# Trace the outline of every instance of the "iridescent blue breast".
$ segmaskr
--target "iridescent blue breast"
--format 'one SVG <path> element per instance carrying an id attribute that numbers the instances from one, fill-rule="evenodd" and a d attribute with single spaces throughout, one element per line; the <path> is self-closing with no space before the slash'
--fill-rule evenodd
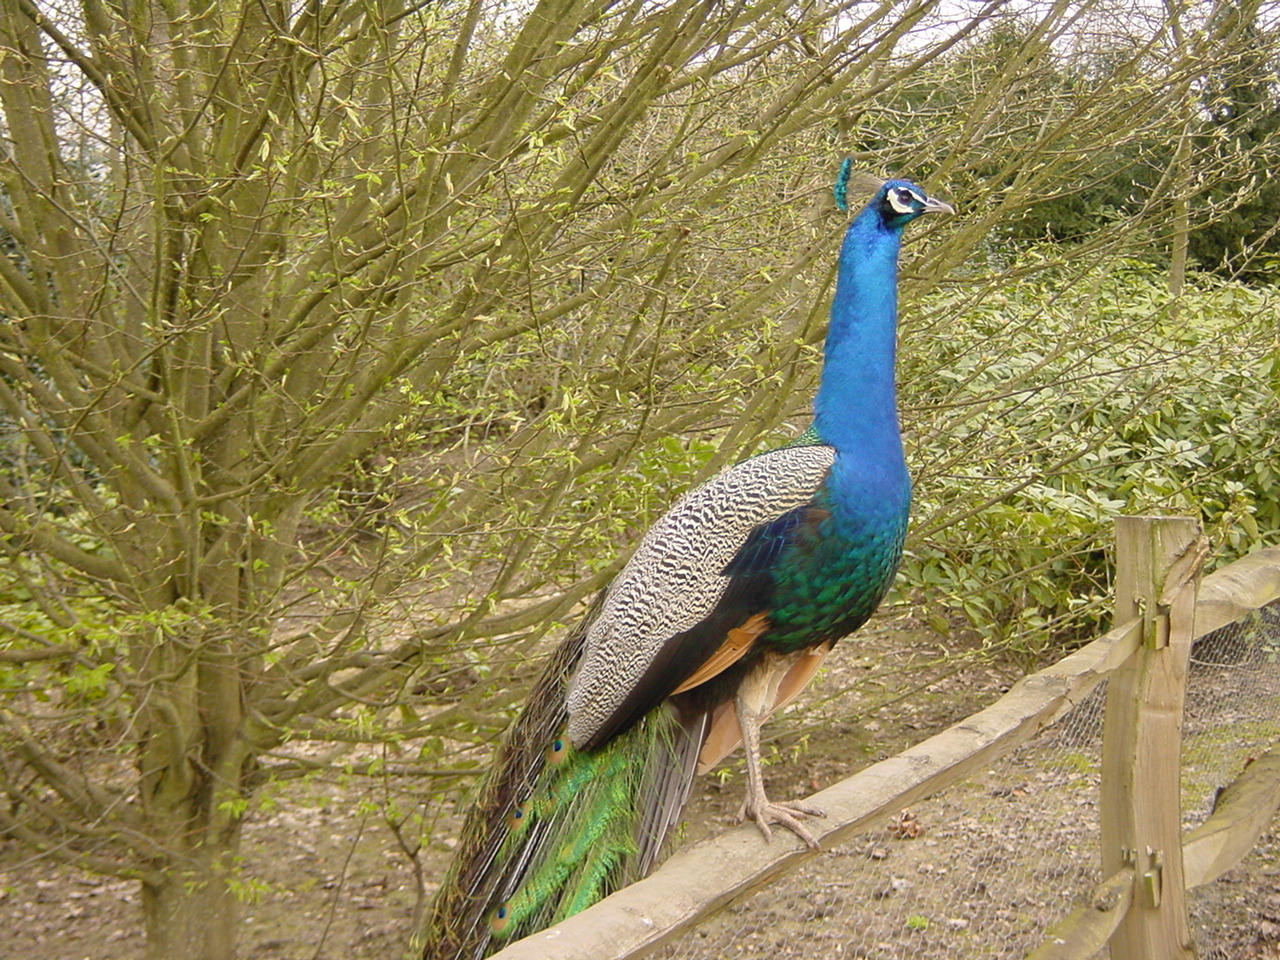
<path id="1" fill-rule="evenodd" d="M 853 518 L 842 517 L 840 507 L 825 490 L 816 500 L 815 519 L 801 530 L 788 550 L 779 559 L 774 572 L 769 617 L 772 626 L 761 642 L 778 650 L 790 650 L 819 644 L 852 633 L 868 619 L 891 585 L 903 552 L 909 501 L 909 488 L 891 502 L 882 501 Z"/>

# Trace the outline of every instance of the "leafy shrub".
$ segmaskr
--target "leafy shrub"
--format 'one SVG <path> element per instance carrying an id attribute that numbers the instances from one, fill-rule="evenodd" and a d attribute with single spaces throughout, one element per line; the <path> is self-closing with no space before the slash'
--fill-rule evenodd
<path id="1" fill-rule="evenodd" d="M 1262 292 L 1204 277 L 1196 278 L 1173 312 L 1160 274 L 1149 266 L 1133 262 L 1072 277 L 1065 269 L 1041 271 L 1029 279 L 1004 282 L 963 311 L 956 308 L 964 288 L 937 295 L 929 314 L 955 318 L 950 329 L 918 331 L 906 353 L 905 394 L 917 481 L 916 526 L 904 567 L 907 587 L 925 592 L 933 607 L 960 613 L 988 638 L 1036 658 L 1096 633 L 1110 607 L 1108 546 L 1115 516 L 1142 513 L 1187 514 L 1201 518 L 1223 563 L 1280 532 L 1280 480 L 1275 469 L 1280 413 L 1276 384 L 1277 305 Z"/>

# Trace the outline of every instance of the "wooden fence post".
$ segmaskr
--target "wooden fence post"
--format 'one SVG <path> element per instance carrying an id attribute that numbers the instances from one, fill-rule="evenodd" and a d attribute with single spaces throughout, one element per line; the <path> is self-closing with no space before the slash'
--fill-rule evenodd
<path id="1" fill-rule="evenodd" d="M 1198 522 L 1189 518 L 1124 517 L 1116 520 L 1116 623 L 1142 616 L 1144 640 L 1134 655 L 1109 678 L 1103 732 L 1101 814 L 1103 876 L 1111 876 L 1129 865 L 1135 870 L 1134 902 L 1110 940 L 1112 960 L 1191 960 L 1196 953 L 1187 916 L 1182 858 L 1181 790 L 1181 738 L 1187 667 L 1193 633 L 1195 593 L 1205 550 Z"/>

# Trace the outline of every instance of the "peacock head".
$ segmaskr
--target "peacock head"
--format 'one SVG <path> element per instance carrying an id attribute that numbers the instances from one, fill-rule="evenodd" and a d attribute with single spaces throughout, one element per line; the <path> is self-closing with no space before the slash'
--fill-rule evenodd
<path id="1" fill-rule="evenodd" d="M 922 215 L 935 212 L 954 214 L 954 209 L 947 203 L 927 196 L 924 191 L 909 181 L 898 179 L 884 180 L 853 172 L 851 158 L 846 158 L 842 163 L 834 188 L 835 201 L 842 211 L 848 210 L 848 193 L 851 185 L 874 191 L 866 209 L 875 212 L 887 228 L 899 230 L 908 223 Z"/>
<path id="2" fill-rule="evenodd" d="M 928 196 L 917 186 L 907 180 L 895 179 L 884 182 L 873 198 L 871 204 L 887 227 L 894 229 L 900 229 L 913 220 L 927 213 L 943 213 L 954 214 L 954 209 L 947 203 Z"/>

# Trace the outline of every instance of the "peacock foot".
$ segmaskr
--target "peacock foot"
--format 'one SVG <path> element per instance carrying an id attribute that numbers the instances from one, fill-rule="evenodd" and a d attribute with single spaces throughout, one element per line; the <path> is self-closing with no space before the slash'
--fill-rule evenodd
<path id="1" fill-rule="evenodd" d="M 749 818 L 757 824 L 767 842 L 771 841 L 772 832 L 769 824 L 779 824 L 789 829 L 813 849 L 820 849 L 819 843 L 800 821 L 807 817 L 826 817 L 825 812 L 819 807 L 799 801 L 771 802 L 762 794 L 755 798 L 749 794 L 739 809 L 738 816 L 739 823 Z"/>

